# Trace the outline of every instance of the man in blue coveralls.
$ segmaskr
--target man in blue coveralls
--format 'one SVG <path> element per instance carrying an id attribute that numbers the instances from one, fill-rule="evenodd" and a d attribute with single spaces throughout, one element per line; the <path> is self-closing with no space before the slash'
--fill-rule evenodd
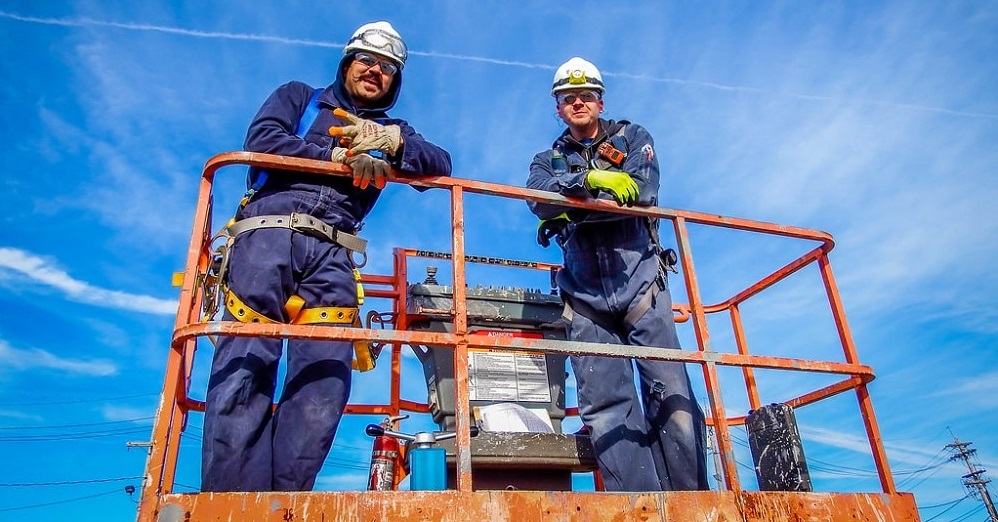
<path id="1" fill-rule="evenodd" d="M 244 147 L 249 151 L 344 163 L 353 169 L 353 178 L 277 170 L 250 169 L 248 198 L 228 230 L 235 238 L 230 251 L 225 320 L 273 323 L 347 325 L 358 324 L 358 286 L 352 252 L 363 252 L 365 242 L 354 235 L 380 195 L 390 168 L 401 174 L 450 175 L 451 163 L 449 153 L 423 139 L 406 121 L 386 117 L 399 95 L 407 52 L 403 39 L 387 21 L 362 25 L 347 43 L 333 83 L 320 91 L 297 81 L 280 86 L 264 103 L 250 125 Z M 276 408 L 272 408 L 283 340 L 270 338 L 220 337 L 214 355 L 207 391 L 202 458 L 202 491 L 310 491 L 331 446 L 350 393 L 353 344 L 347 341 L 288 340 L 286 381 Z"/>
<path id="2" fill-rule="evenodd" d="M 707 490 L 704 416 L 696 402 L 684 363 L 592 356 L 572 356 L 571 361 L 577 381 L 580 417 L 590 431 L 604 485 L 608 491 Z M 564 265 L 556 277 L 565 305 L 570 341 L 679 348 L 666 272 L 661 265 L 656 222 L 640 217 L 529 202 L 530 208 L 542 221 L 538 229 L 538 241 L 545 247 L 554 237 L 564 250 Z M 605 88 L 596 66 L 577 56 L 564 63 L 555 73 L 552 89 L 558 114 L 568 127 L 549 150 L 538 153 L 532 161 L 527 186 L 572 197 L 611 199 L 622 205 L 655 205 L 658 199 L 659 169 L 651 136 L 643 127 L 629 122 L 600 119 Z M 640 384 L 640 395 L 635 391 L 633 367 L 636 363 Z"/>

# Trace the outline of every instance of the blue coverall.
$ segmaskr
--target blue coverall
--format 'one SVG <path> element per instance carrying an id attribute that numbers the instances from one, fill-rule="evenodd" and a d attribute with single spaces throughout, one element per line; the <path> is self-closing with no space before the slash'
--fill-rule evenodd
<path id="1" fill-rule="evenodd" d="M 202 491 L 310 491 L 329 451 L 350 392 L 353 343 L 346 341 L 287 340 L 287 375 L 276 409 L 272 408 L 283 341 L 277 338 L 220 337 L 214 354 L 207 391 L 202 454 Z M 232 245 L 228 281 L 230 290 L 252 309 L 280 323 L 290 320 L 283 306 L 293 294 L 305 299 L 305 307 L 357 307 L 358 301 L 350 251 L 337 244 L 288 229 L 266 228 L 239 234 Z M 347 124 L 331 114 L 336 106 L 364 118 L 401 126 L 404 146 L 394 157 L 385 158 L 399 173 L 451 175 L 450 154 L 425 140 L 403 120 L 387 118 L 385 112 L 395 104 L 401 82 L 401 69 L 379 107 L 361 109 L 354 106 L 344 86 L 344 70 L 353 58 L 347 55 L 340 63 L 336 81 L 324 90 L 318 100 L 321 111 L 303 139 L 294 134 L 315 89 L 297 81 L 280 86 L 265 102 L 250 125 L 245 143 L 245 150 L 328 161 L 338 139 L 327 134 L 330 126 Z M 348 233 L 354 233 L 381 193 L 373 184 L 363 190 L 352 185 L 352 179 L 286 171 L 269 171 L 265 185 L 240 212 L 237 219 L 270 214 L 306 213 Z M 254 183 L 261 171 L 250 168 L 249 182 Z M 223 320 L 235 320 L 227 309 Z"/>
<path id="2" fill-rule="evenodd" d="M 704 416 L 695 399 L 684 363 L 592 356 L 574 356 L 570 359 L 577 380 L 580 417 L 591 433 L 600 471 L 607 491 L 707 490 Z M 573 311 L 567 334 L 571 341 L 679 348 L 666 275 L 659 262 L 658 249 L 651 236 L 651 223 L 646 218 L 529 202 L 530 209 L 543 221 L 567 212 L 571 221 L 558 237 L 564 251 L 564 266 L 556 275 L 561 294 Z M 599 119 L 600 133 L 591 143 L 578 143 L 567 130 L 548 150 L 536 154 L 532 162 L 527 187 L 582 198 L 611 198 L 606 194 L 593 194 L 583 185 L 587 170 L 595 168 L 626 171 L 640 188 L 639 205 L 656 205 L 659 187 L 659 169 L 651 136 L 641 125 Z M 628 326 L 623 317 L 653 285 L 660 285 L 649 310 Z M 619 168 L 597 154 L 597 147 L 604 141 L 614 142 L 627 155 Z M 635 391 L 633 365 L 637 366 L 641 395 Z"/>

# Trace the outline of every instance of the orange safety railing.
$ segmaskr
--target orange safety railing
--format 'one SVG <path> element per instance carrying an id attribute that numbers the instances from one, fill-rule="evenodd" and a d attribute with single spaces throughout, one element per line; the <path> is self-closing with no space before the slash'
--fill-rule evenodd
<path id="1" fill-rule="evenodd" d="M 424 516 L 428 495 L 438 495 L 441 510 L 453 503 L 495 514 L 497 502 L 506 502 L 502 509 L 519 510 L 513 499 L 536 498 L 524 492 L 503 492 L 503 496 L 476 496 L 472 490 L 471 471 L 469 390 L 467 381 L 469 349 L 514 349 L 519 351 L 643 358 L 696 364 L 702 369 L 709 404 L 708 421 L 716 432 L 725 492 L 667 492 L 698 506 L 697 494 L 713 495 L 715 501 L 730 500 L 745 510 L 750 498 L 775 510 L 765 496 L 742 496 L 729 427 L 745 423 L 745 416 L 728 417 L 722 398 L 718 366 L 741 367 L 750 405 L 754 410 L 762 404 L 753 371 L 759 369 L 804 371 L 844 376 L 840 381 L 783 402 L 797 408 L 853 389 L 856 394 L 884 497 L 845 502 L 840 495 L 825 500 L 830 508 L 865 514 L 869 504 L 893 521 L 918 519 L 911 494 L 897 493 L 866 384 L 874 379 L 873 370 L 859 361 L 827 254 L 835 246 L 830 234 L 809 229 L 661 207 L 621 207 L 606 201 L 568 199 L 554 193 L 453 177 L 396 177 L 389 181 L 450 191 L 452 242 L 450 255 L 453 283 L 453 332 L 446 333 L 406 330 L 407 257 L 421 255 L 416 250 L 395 248 L 392 275 L 364 275 L 367 296 L 391 299 L 396 329 L 203 321 L 201 283 L 212 262 L 212 186 L 217 169 L 238 164 L 339 176 L 351 175 L 346 167 L 328 162 L 245 152 L 230 152 L 210 158 L 203 171 L 161 401 L 153 429 L 150 452 L 139 507 L 139 520 L 174 520 L 162 515 L 168 504 L 185 514 L 175 520 L 198 519 L 190 513 L 206 508 L 208 494 L 175 494 L 174 485 L 181 435 L 190 411 L 203 411 L 203 404 L 188 395 L 197 339 L 213 335 L 365 340 L 391 347 L 390 400 L 388 404 L 348 404 L 347 413 L 397 415 L 401 412 L 427 412 L 427 405 L 401 399 L 401 348 L 406 344 L 453 348 L 456 432 L 456 492 L 419 492 L 421 507 L 401 506 L 383 495 L 404 495 L 408 492 L 317 493 L 329 507 L 352 502 L 370 507 L 381 502 L 378 513 L 413 518 Z M 695 350 L 469 335 L 466 300 L 465 193 L 478 194 L 658 218 L 673 224 L 689 304 L 676 303 L 677 321 L 691 321 L 697 344 Z M 811 264 L 818 265 L 845 362 L 753 355 L 749 352 L 739 306 L 768 288 Z M 813 248 L 726 300 L 712 305 L 703 303 L 689 236 L 690 224 L 745 231 L 812 242 Z M 558 497 L 576 503 L 577 512 L 594 503 L 608 510 L 639 509 L 676 510 L 687 504 L 674 501 L 672 507 L 657 504 L 652 492 L 638 500 L 578 495 Z M 706 314 L 726 313 L 730 316 L 737 354 L 714 351 Z M 217 492 L 212 498 L 217 501 L 229 498 L 232 510 L 266 506 L 261 499 L 237 501 Z M 272 492 L 275 500 L 300 507 L 301 498 Z M 558 266 L 538 263 L 526 267 L 549 270 Z M 264 516 L 244 519 L 272 520 Z"/>

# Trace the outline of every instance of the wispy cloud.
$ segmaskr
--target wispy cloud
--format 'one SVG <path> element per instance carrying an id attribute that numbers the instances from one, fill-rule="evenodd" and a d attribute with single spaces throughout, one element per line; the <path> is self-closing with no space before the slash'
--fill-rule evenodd
<path id="1" fill-rule="evenodd" d="M 45 350 L 33 348 L 21 349 L 10 346 L 7 342 L 0 340 L 0 360 L 4 361 L 5 367 L 17 370 L 54 370 L 70 374 L 89 376 L 109 376 L 117 374 L 118 368 L 113 362 L 99 359 L 91 360 L 63 358 Z"/>
<path id="2" fill-rule="evenodd" d="M 830 429 L 813 426 L 800 426 L 801 435 L 806 441 L 815 442 L 828 446 L 834 447 L 865 455 L 871 455 L 870 445 L 867 438 Z M 929 447 L 919 444 L 909 444 L 893 441 L 884 441 L 884 446 L 892 462 L 899 462 L 920 468 L 939 461 L 941 454 L 945 455 L 945 448 L 942 444 L 937 447 Z M 959 466 L 955 464 L 948 465 L 955 471 L 959 471 Z"/>
<path id="3" fill-rule="evenodd" d="M 974 403 L 978 410 L 998 409 L 998 371 L 993 371 L 975 376 L 964 376 L 955 382 L 953 386 L 940 389 L 930 394 L 931 396 L 942 397 L 959 396 L 960 400 Z"/>
<path id="4" fill-rule="evenodd" d="M 45 419 L 41 416 L 29 414 L 17 411 L 5 410 L 0 410 L 0 417 L 4 417 L 16 419 L 20 420 L 24 420 L 40 422 Z M 2 348 L 2 341 L 0 341 L 0 348 Z"/>
<path id="5" fill-rule="evenodd" d="M 138 423 L 145 426 L 149 425 L 155 411 L 155 405 L 151 404 L 145 408 L 136 407 L 118 406 L 108 404 L 102 407 L 102 411 L 104 418 L 110 421 L 125 421 Z"/>
<path id="6" fill-rule="evenodd" d="M 258 34 L 195 30 L 162 25 L 98 20 L 85 17 L 65 18 L 35 17 L 0 11 L 0 17 L 30 23 L 71 27 L 105 27 L 136 31 L 157 32 L 191 37 L 266 42 L 282 44 L 329 48 L 343 48 L 345 43 Z M 945 114 L 955 116 L 998 120 L 998 114 L 952 110 L 947 108 L 882 100 L 779 92 L 765 89 L 711 82 L 602 70 L 603 75 L 644 81 L 675 84 L 723 91 L 763 95 L 773 97 L 839 104 L 857 104 L 878 106 L 896 109 Z M 451 53 L 411 50 L 411 55 L 533 69 L 554 70 L 556 65 Z"/>
<path id="7" fill-rule="evenodd" d="M 67 298 L 79 302 L 96 306 L 155 314 L 172 315 L 176 313 L 178 304 L 176 300 L 167 300 L 141 295 L 104 289 L 73 278 L 69 274 L 42 258 L 19 249 L 11 248 L 0 248 L 0 279 L 9 278 L 12 271 L 35 282 L 62 292 Z"/>

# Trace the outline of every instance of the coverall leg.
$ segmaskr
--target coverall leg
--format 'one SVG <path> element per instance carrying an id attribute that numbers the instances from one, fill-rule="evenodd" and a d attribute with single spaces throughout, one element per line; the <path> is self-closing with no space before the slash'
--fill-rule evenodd
<path id="1" fill-rule="evenodd" d="M 705 449 L 704 416 L 696 401 L 684 363 L 637 359 L 637 364 L 650 444 L 654 454 L 663 490 L 708 490 Z M 638 319 L 629 333 L 628 344 L 669 348 L 680 348 L 673 316 L 671 298 L 667 286 L 656 295 L 652 306 L 645 315 Z"/>
<path id="2" fill-rule="evenodd" d="M 646 423 L 639 398 L 635 390 L 633 368 L 631 359 L 593 356 L 572 356 L 571 363 L 577 380 L 580 417 L 589 429 L 599 468 L 607 491 L 654 491 L 660 489 L 654 456 L 649 446 L 646 431 Z M 588 318 L 576 312 L 569 328 L 569 339 L 573 341 L 622 344 L 620 338 L 614 333 L 603 328 Z"/>
<path id="3" fill-rule="evenodd" d="M 329 450 L 349 394 L 353 348 L 351 342 L 294 340 L 288 342 L 288 370 L 278 407 L 271 414 L 282 340 L 246 337 L 220 337 L 213 361 L 206 402 L 202 464 L 202 491 L 224 491 L 310 490 Z M 229 288 L 250 308 L 278 322 L 289 321 L 284 306 L 291 294 L 303 297 L 306 308 L 326 306 L 356 307 L 357 301 L 349 251 L 335 244 L 286 229 L 257 229 L 238 236 L 231 250 Z M 258 199 L 246 207 L 244 216 L 315 211 L 319 194 L 285 193 Z M 234 320 L 228 310 L 223 319 Z"/>
<path id="4" fill-rule="evenodd" d="M 693 490 L 706 488 L 706 471 L 701 429 L 702 419 L 683 363 L 598 357 L 573 357 L 572 361 L 579 387 L 580 416 L 592 432 L 598 463 L 608 490 L 619 491 Z M 569 338 L 575 341 L 680 348 L 667 283 L 656 295 L 651 307 L 629 327 L 623 323 L 626 315 L 660 278 L 659 260 L 645 223 L 637 219 L 580 227 L 570 238 L 565 252 L 566 268 L 558 273 L 558 283 L 575 313 L 569 328 Z M 633 364 L 637 365 L 640 390 L 640 397 L 634 382 Z"/>
<path id="5" fill-rule="evenodd" d="M 352 373 L 353 344 L 347 341 L 288 340 L 288 369 L 282 394 L 274 416 L 273 478 L 275 491 L 310 491 L 332 445 L 334 436 L 349 398 Z M 296 271 L 302 275 L 297 294 L 305 300 L 307 308 L 322 306 L 356 307 L 357 290 L 347 249 L 312 237 L 296 234 L 296 241 L 308 245 L 294 251 L 306 253 L 302 256 L 295 255 Z"/>

